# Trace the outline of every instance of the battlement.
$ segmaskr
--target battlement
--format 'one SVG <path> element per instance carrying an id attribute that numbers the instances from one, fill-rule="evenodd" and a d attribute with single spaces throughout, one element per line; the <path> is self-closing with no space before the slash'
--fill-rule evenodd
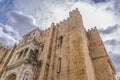
<path id="1" fill-rule="evenodd" d="M 20 80 L 28 79 L 41 80 L 64 80 L 62 79 L 69 80 L 116 80 L 114 79 L 113 79 L 115 72 L 111 62 L 106 52 L 104 45 L 96 27 L 89 29 L 86 31 L 83 24 L 82 18 L 77 8 L 76 9 L 69 12 L 69 17 L 63 20 L 58 23 L 52 23 L 48 28 L 44 30 L 40 30 L 39 27 L 36 28 L 30 32 L 23 36 L 23 41 L 19 44 L 17 45 L 15 44 L 10 51 L 3 48 L 1 49 L 0 47 L 0 54 L 2 62 L 2 64 L 0 64 L 0 80 L 4 80 L 8 79 L 12 72 L 13 73 L 17 76 L 17 79 L 20 78 Z M 4 47 L 3 43 L 0 46 Z M 29 75 L 24 75 L 27 73 Z"/>
<path id="2" fill-rule="evenodd" d="M 44 30 L 44 31 L 48 31 L 51 27 L 55 26 L 55 27 L 59 26 L 58 27 L 61 25 L 66 24 L 67 20 L 68 22 L 70 18 L 74 16 L 75 16 L 77 15 L 75 14 L 80 15 L 80 11 L 79 13 L 78 8 L 76 8 L 76 9 L 69 12 L 69 17 L 67 17 L 67 18 L 63 20 L 58 23 L 54 24 L 56 23 L 52 23 L 51 26 Z"/>
<path id="3" fill-rule="evenodd" d="M 97 41 L 101 41 L 101 38 L 99 33 L 96 27 L 93 27 L 95 28 L 88 29 L 87 33 L 88 37 L 88 39 L 93 39 L 91 40 L 95 39 Z"/>
<path id="4" fill-rule="evenodd" d="M 76 8 L 76 9 L 69 12 L 69 17 L 76 16 L 75 14 L 79 14 L 80 16 L 80 11 L 79 13 L 78 8 Z"/>
<path id="5" fill-rule="evenodd" d="M 97 32 L 98 31 L 96 27 L 92 28 L 87 30 L 89 31 L 86 31 L 90 34 L 94 32 Z"/>

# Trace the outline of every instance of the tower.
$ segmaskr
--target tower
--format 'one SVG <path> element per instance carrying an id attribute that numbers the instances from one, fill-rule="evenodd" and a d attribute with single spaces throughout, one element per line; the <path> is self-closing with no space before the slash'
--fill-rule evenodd
<path id="1" fill-rule="evenodd" d="M 90 55 L 92 59 L 96 75 L 97 80 L 115 80 L 115 77 L 114 73 L 115 75 L 115 70 L 109 57 L 105 49 L 105 47 L 103 43 L 97 30 L 95 26 L 94 30 L 93 28 L 90 30 L 88 30 L 88 34 L 89 44 Z"/>
<path id="2" fill-rule="evenodd" d="M 37 28 L 27 34 L 23 36 L 23 41 L 17 45 L 14 46 L 9 53 L 9 54 L 0 72 L 1 73 L 0 78 L 0 80 L 116 80 L 115 77 L 115 71 L 110 59 L 107 54 L 104 45 L 96 28 L 87 31 L 84 27 L 81 14 L 79 13 L 78 9 L 69 12 L 69 17 L 61 22 L 56 24 L 52 23 L 50 28 L 49 28 L 45 30 L 41 30 Z"/>

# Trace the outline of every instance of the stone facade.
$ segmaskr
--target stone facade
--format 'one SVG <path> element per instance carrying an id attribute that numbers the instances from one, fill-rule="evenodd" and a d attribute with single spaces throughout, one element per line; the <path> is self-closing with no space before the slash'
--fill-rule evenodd
<path id="1" fill-rule="evenodd" d="M 56 25 L 52 23 L 51 27 L 43 31 L 38 28 L 35 29 L 27 34 L 23 36 L 23 41 L 17 45 L 16 44 L 10 49 L 6 51 L 6 53 L 2 51 L 1 47 L 0 49 L 1 53 L 0 54 L 0 59 L 3 63 L 0 63 L 0 80 L 116 80 L 115 77 L 115 71 L 110 59 L 105 49 L 104 45 L 96 28 L 88 30 L 87 32 L 85 28 L 84 29 L 82 18 L 77 8 L 76 10 L 74 10 L 69 13 L 69 17 L 65 20 Z"/>

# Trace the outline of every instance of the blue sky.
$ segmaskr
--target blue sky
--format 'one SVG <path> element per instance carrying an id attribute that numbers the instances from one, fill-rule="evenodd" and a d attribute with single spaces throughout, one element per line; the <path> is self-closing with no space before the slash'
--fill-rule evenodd
<path id="1" fill-rule="evenodd" d="M 112 60 L 114 65 L 118 75 L 119 74 L 120 74 L 120 35 L 120 5 L 120 0 L 0 0 L 0 42 L 5 44 L 7 46 L 11 46 L 15 43 L 18 43 L 21 39 L 22 41 L 22 36 L 26 33 L 37 27 L 38 27 L 41 29 L 45 29 L 50 26 L 52 22 L 59 23 L 57 22 L 61 21 L 67 17 L 68 17 L 69 11 L 71 11 L 73 9 L 78 8 L 81 14 L 82 14 L 84 25 L 86 28 L 87 29 L 91 28 L 95 26 L 97 27 L 104 42 L 108 52 Z"/>

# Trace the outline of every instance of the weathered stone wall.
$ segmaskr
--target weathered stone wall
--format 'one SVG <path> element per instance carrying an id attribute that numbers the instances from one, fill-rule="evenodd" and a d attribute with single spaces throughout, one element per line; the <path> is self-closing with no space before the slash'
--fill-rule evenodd
<path id="1" fill-rule="evenodd" d="M 16 46 L 16 45 L 13 47 L 4 61 L 4 64 L 0 67 L 2 71 L 0 72 L 2 77 L 1 80 L 2 80 L 7 76 L 3 76 L 2 73 L 9 75 L 6 73 L 15 73 L 17 76 L 17 80 L 18 80 L 21 78 L 22 79 L 26 70 L 31 72 L 32 77 L 32 79 L 30 75 L 31 80 L 115 80 L 115 72 L 112 63 L 105 50 L 105 48 L 99 35 L 96 28 L 91 30 L 86 31 L 83 24 L 82 17 L 79 12 L 78 9 L 74 10 L 69 13 L 69 17 L 61 22 L 56 24 L 52 23 L 51 27 L 43 31 L 37 28 L 22 37 L 24 38 L 22 42 Z M 32 61 L 29 60 L 30 50 L 34 50 L 37 49 L 38 51 L 36 59 Z M 19 53 L 22 49 L 24 54 L 24 58 L 23 58 L 18 61 L 17 56 L 18 58 Z M 24 49 L 28 47 L 29 51 L 27 52 L 26 53 Z M 8 68 L 10 66 L 13 66 L 9 71 Z M 19 79 L 18 78 L 18 74 L 22 76 L 19 76 Z M 35 57 L 35 54 L 31 56 Z"/>
<path id="2" fill-rule="evenodd" d="M 4 63 L 4 60 L 7 55 L 7 54 L 10 49 L 6 48 L 1 44 L 0 45 L 0 69 L 1 67 Z"/>
<path id="3" fill-rule="evenodd" d="M 0 72 L 2 69 L 2 67 L 6 61 L 7 56 L 8 56 L 11 49 L 7 48 L 6 49 L 3 45 L 2 47 L 2 44 L 0 44 Z"/>
<path id="4" fill-rule="evenodd" d="M 50 79 L 59 80 L 64 80 L 62 79 L 71 80 L 69 79 L 74 80 L 82 79 L 85 80 L 95 80 L 95 78 L 93 66 L 92 61 L 90 55 L 89 57 L 88 41 L 85 29 L 84 28 L 82 20 L 81 15 L 80 15 L 78 10 L 73 10 L 73 11 L 69 13 L 69 18 L 68 18 L 65 20 L 64 20 L 58 24 L 54 25 L 55 24 L 52 24 L 50 29 L 48 28 L 47 30 L 43 31 L 41 36 L 39 42 L 44 44 L 44 48 L 42 52 L 39 52 L 40 56 L 39 54 L 38 60 L 42 61 L 42 68 L 40 74 L 39 80 L 45 79 L 50 80 Z M 63 38 L 62 43 L 63 44 L 59 45 L 59 40 L 61 36 Z M 59 61 L 60 58 L 60 63 Z M 60 71 L 59 69 L 60 67 Z"/>
<path id="5" fill-rule="evenodd" d="M 83 80 L 95 80 L 95 76 L 93 67 L 91 59 L 89 55 L 88 43 L 89 45 L 85 29 L 83 25 L 82 18 L 78 11 L 77 10 L 70 13 L 72 14 L 70 16 L 71 20 L 71 25 L 70 23 L 71 29 L 71 33 L 70 31 L 71 35 L 70 33 L 71 38 L 70 39 L 72 40 L 70 44 L 71 50 L 70 48 L 71 54 L 70 52 L 71 56 L 71 59 L 70 57 L 71 63 L 70 67 L 72 68 L 72 67 L 74 68 L 70 71 L 72 72 L 71 75 L 71 79 L 74 80 L 82 79 Z"/>
<path id="6" fill-rule="evenodd" d="M 92 29 L 88 31 L 88 35 L 90 46 L 89 44 L 90 55 L 92 59 L 95 71 L 96 77 L 97 80 L 116 80 L 115 77 L 115 71 L 112 64 L 110 59 L 107 54 L 103 43 L 98 32 L 96 28 L 94 29 Z"/>

